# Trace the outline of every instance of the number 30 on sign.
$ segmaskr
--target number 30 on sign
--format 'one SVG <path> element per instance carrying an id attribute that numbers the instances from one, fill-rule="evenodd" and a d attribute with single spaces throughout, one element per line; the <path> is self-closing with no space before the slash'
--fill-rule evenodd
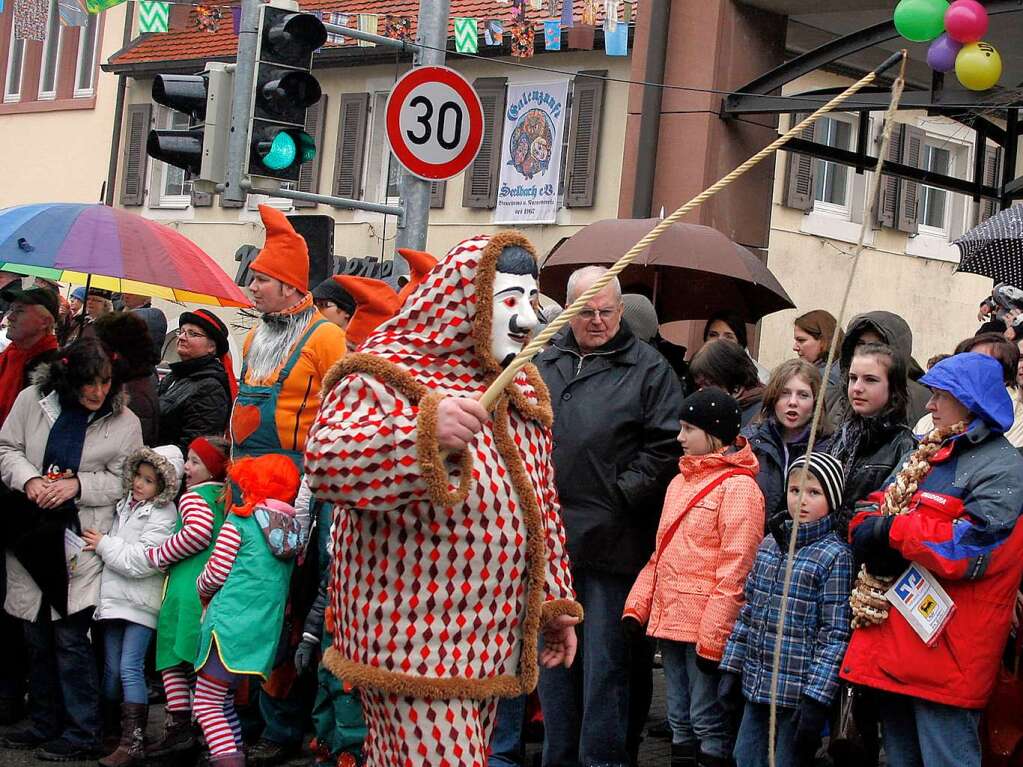
<path id="1" fill-rule="evenodd" d="M 452 69 L 436 66 L 414 68 L 396 83 L 388 98 L 385 115 L 386 131 L 391 150 L 400 163 L 413 175 L 430 181 L 448 179 L 464 171 L 478 154 L 483 139 L 484 117 L 478 96 L 468 81 Z"/>

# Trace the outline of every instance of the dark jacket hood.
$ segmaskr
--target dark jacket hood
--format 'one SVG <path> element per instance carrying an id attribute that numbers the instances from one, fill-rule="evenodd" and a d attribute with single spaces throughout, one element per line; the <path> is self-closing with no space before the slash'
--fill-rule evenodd
<path id="1" fill-rule="evenodd" d="M 851 363 L 853 353 L 863 333 L 869 331 L 875 332 L 905 360 L 908 368 L 911 364 L 913 340 L 912 331 L 904 318 L 891 312 L 883 311 L 874 311 L 858 315 L 850 321 L 841 350 L 841 368 L 846 371 Z"/>

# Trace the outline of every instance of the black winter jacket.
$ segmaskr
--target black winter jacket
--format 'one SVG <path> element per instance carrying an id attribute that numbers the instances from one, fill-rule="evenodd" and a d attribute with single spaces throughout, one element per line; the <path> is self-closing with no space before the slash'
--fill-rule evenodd
<path id="1" fill-rule="evenodd" d="M 536 365 L 550 390 L 554 415 L 553 433 L 554 441 L 553 464 L 572 566 L 619 574 L 638 574 L 653 551 L 657 526 L 667 484 L 676 473 L 680 449 L 677 440 L 682 397 L 679 381 L 666 359 L 650 346 L 637 340 L 624 321 L 617 335 L 605 346 L 583 355 L 569 327 L 555 337 L 549 347 L 536 358 Z"/>
<path id="2" fill-rule="evenodd" d="M 742 435 L 747 438 L 760 466 L 756 481 L 765 499 L 765 524 L 778 513 L 786 510 L 786 479 L 789 466 L 799 457 L 805 454 L 809 437 L 809 431 L 795 442 L 785 443 L 774 419 L 770 418 L 758 423 L 752 423 L 742 430 Z M 814 452 L 827 452 L 828 439 L 819 436 L 815 442 Z"/>
<path id="3" fill-rule="evenodd" d="M 170 365 L 171 371 L 160 384 L 159 393 L 160 425 L 159 423 L 160 445 L 175 444 L 187 455 L 188 444 L 198 436 L 223 435 L 232 409 L 227 375 L 221 362 L 210 355 L 196 359 L 179 361 Z"/>
<path id="4" fill-rule="evenodd" d="M 171 443 L 157 441 L 159 430 L 158 380 L 155 371 L 150 373 L 132 378 L 124 382 L 124 390 L 128 396 L 128 407 L 140 420 L 142 431 L 143 443 L 148 446 L 157 446 Z"/>
<path id="5" fill-rule="evenodd" d="M 900 466 L 909 453 L 916 449 L 918 443 L 907 425 L 888 422 L 879 425 L 866 435 L 850 465 L 846 469 L 845 483 L 842 502 L 835 517 L 835 530 L 843 540 L 848 540 L 848 526 L 855 512 L 855 504 L 874 492 L 883 488 L 889 475 Z M 829 450 L 832 454 L 840 441 L 836 433 Z"/>

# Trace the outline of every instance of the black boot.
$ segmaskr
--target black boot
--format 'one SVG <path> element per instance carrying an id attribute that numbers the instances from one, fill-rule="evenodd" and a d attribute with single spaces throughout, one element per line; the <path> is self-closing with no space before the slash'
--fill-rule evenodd
<path id="1" fill-rule="evenodd" d="M 731 767 L 735 763 L 729 758 L 716 757 L 700 752 L 696 755 L 695 762 L 696 767 Z"/>
<path id="2" fill-rule="evenodd" d="M 697 763 L 696 758 L 697 750 L 694 745 L 680 744 L 671 743 L 671 767 L 696 767 Z"/>

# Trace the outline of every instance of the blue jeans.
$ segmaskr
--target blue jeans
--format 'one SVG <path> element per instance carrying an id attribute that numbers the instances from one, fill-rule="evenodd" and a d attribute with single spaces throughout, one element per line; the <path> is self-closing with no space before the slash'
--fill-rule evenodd
<path id="1" fill-rule="evenodd" d="M 697 667 L 695 644 L 661 640 L 660 644 L 666 685 L 666 699 L 669 723 L 672 730 L 674 744 L 698 747 L 700 751 L 708 756 L 725 759 L 729 758 L 733 750 L 735 737 L 730 717 L 719 704 L 717 691 L 720 673 L 706 674 Z"/>
<path id="2" fill-rule="evenodd" d="M 981 747 L 978 730 L 981 712 L 932 702 L 917 698 L 882 693 L 879 697 L 879 707 L 882 725 L 883 742 L 888 767 L 981 767 Z"/>
<path id="3" fill-rule="evenodd" d="M 734 757 L 738 767 L 769 767 L 768 753 L 770 718 L 770 706 L 762 704 L 746 702 L 734 750 Z M 775 752 L 775 764 L 780 766 L 795 767 L 799 766 L 799 760 L 793 750 L 795 735 L 793 720 L 796 709 L 778 707 L 777 712 L 778 725 Z"/>
<path id="4" fill-rule="evenodd" d="M 51 621 L 49 608 L 44 605 L 39 619 L 33 622 L 23 622 L 25 638 L 29 653 L 29 711 L 35 735 L 52 740 L 59 737 L 75 746 L 89 748 L 98 747 L 100 730 L 98 670 L 89 637 L 92 607 L 56 621 Z"/>
<path id="5" fill-rule="evenodd" d="M 574 586 L 586 616 L 585 621 L 576 627 L 579 644 L 575 661 L 571 668 L 541 669 L 538 688 L 542 707 L 545 713 L 544 767 L 623 767 L 628 764 L 627 737 L 629 714 L 630 653 L 620 622 L 626 599 L 635 579 L 631 576 L 590 571 L 579 568 L 573 571 Z"/>
<path id="6" fill-rule="evenodd" d="M 522 767 L 524 754 L 523 731 L 527 700 L 527 696 L 521 695 L 516 697 L 500 699 L 497 707 L 495 725 L 492 735 L 487 767 Z"/>
<path id="7" fill-rule="evenodd" d="M 155 632 L 154 629 L 124 620 L 103 621 L 105 658 L 102 690 L 104 699 L 109 702 L 119 702 L 138 704 L 148 704 L 148 694 L 144 669 L 147 650 Z"/>

